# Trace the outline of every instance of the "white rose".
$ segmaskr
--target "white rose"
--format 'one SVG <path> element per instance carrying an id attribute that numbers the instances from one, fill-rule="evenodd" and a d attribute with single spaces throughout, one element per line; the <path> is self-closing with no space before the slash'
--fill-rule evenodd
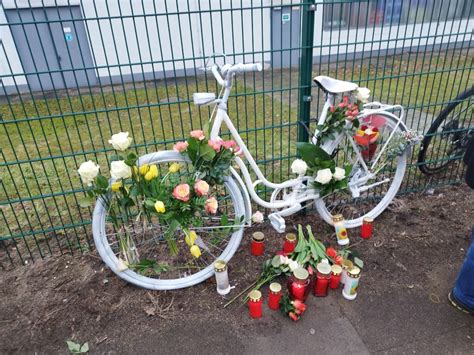
<path id="1" fill-rule="evenodd" d="M 92 183 L 99 173 L 99 169 L 100 169 L 99 165 L 90 160 L 86 162 L 83 162 L 78 170 L 78 172 L 81 178 L 82 182 L 91 187 Z"/>
<path id="2" fill-rule="evenodd" d="M 370 91 L 368 88 L 362 87 L 360 87 L 356 90 L 355 95 L 356 99 L 364 103 L 367 103 L 370 96 Z"/>
<path id="3" fill-rule="evenodd" d="M 255 223 L 262 223 L 264 220 L 264 215 L 259 211 L 255 212 L 252 216 L 252 221 Z"/>
<path id="4" fill-rule="evenodd" d="M 126 165 L 124 161 L 120 160 L 121 161 L 113 161 L 111 164 L 110 175 L 111 173 L 112 178 L 116 180 L 121 179 L 126 179 L 131 177 L 132 173 L 130 166 Z"/>
<path id="5" fill-rule="evenodd" d="M 296 159 L 292 164 L 291 167 L 291 171 L 295 174 L 302 176 L 305 175 L 306 172 L 308 167 L 306 162 L 304 160 L 300 159 Z"/>
<path id="6" fill-rule="evenodd" d="M 294 260 L 290 260 L 288 264 L 290 271 L 293 271 L 299 267 L 299 266 L 298 262 Z"/>
<path id="7" fill-rule="evenodd" d="M 341 168 L 337 167 L 336 166 L 333 176 L 335 180 L 340 181 L 344 179 L 345 177 L 345 170 Z"/>
<path id="8" fill-rule="evenodd" d="M 317 172 L 317 177 L 316 175 L 315 181 L 319 183 L 324 185 L 330 182 L 332 178 L 332 173 L 330 169 L 328 168 L 324 169 L 322 169 Z"/>
<path id="9" fill-rule="evenodd" d="M 288 257 L 281 255 L 280 256 L 280 263 L 283 264 L 288 264 L 288 259 L 289 261 Z"/>
<path id="10" fill-rule="evenodd" d="M 110 145 L 111 143 L 112 145 L 115 150 L 124 151 L 128 149 L 132 141 L 132 138 L 130 137 L 128 132 L 119 132 L 121 133 L 114 134 L 109 141 Z"/>

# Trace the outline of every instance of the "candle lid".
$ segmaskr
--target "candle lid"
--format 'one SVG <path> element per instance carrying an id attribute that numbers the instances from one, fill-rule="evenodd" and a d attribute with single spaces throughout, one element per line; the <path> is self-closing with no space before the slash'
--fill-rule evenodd
<path id="1" fill-rule="evenodd" d="M 305 280 L 309 277 L 309 274 L 307 270 L 303 268 L 299 267 L 300 268 L 296 268 L 293 272 L 293 274 L 296 279 L 304 281 Z"/>
<path id="2" fill-rule="evenodd" d="M 258 290 L 252 290 L 248 295 L 248 296 L 250 300 L 255 302 L 261 299 L 262 295 L 260 291 Z"/>
<path id="3" fill-rule="evenodd" d="M 280 292 L 282 288 L 280 284 L 276 282 L 272 282 L 274 283 L 271 283 L 269 287 L 270 291 L 276 293 Z"/>
<path id="4" fill-rule="evenodd" d="M 326 262 L 321 262 L 317 264 L 317 271 L 323 274 L 327 275 L 331 273 L 331 266 Z"/>
<path id="5" fill-rule="evenodd" d="M 363 222 L 366 223 L 373 223 L 374 219 L 371 217 L 367 216 L 363 218 Z"/>
<path id="6" fill-rule="evenodd" d="M 263 241 L 265 237 L 264 234 L 264 233 L 257 231 L 252 234 L 253 239 L 256 241 Z"/>
<path id="7" fill-rule="evenodd" d="M 214 268 L 215 272 L 221 272 L 225 270 L 227 266 L 227 263 L 223 260 L 216 260 L 214 263 Z"/>
<path id="8" fill-rule="evenodd" d="M 353 267 L 348 271 L 348 275 L 351 277 L 355 277 L 359 276 L 360 272 L 361 271 L 359 267 L 355 266 Z"/>
<path id="9" fill-rule="evenodd" d="M 342 265 L 341 265 L 343 269 L 351 269 L 353 267 L 353 263 L 349 260 L 345 259 L 342 261 Z"/>
<path id="10" fill-rule="evenodd" d="M 334 264 L 333 266 L 332 264 L 331 270 L 333 274 L 338 275 L 342 273 L 342 267 L 340 265 Z"/>
<path id="11" fill-rule="evenodd" d="M 295 234 L 293 233 L 288 233 L 286 236 L 286 240 L 290 241 L 291 242 L 297 241 L 296 240 L 297 238 Z"/>
<path id="12" fill-rule="evenodd" d="M 344 220 L 343 215 L 341 214 L 335 214 L 337 215 L 333 215 L 332 218 L 333 222 L 340 222 Z"/>

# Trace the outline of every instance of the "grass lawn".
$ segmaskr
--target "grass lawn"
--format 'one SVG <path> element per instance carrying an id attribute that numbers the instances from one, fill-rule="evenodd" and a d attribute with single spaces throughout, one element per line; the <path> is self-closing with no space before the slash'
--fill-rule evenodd
<path id="1" fill-rule="evenodd" d="M 3 119 L 0 123 L 0 134 L 2 138 L 0 203 L 1 207 L 0 237 L 7 240 L 10 235 L 35 232 L 34 238 L 28 237 L 30 243 L 38 242 L 44 252 L 48 252 L 48 243 L 72 246 L 82 242 L 81 236 L 87 233 L 87 224 L 90 219 L 90 211 L 78 209 L 77 198 L 82 195 L 82 186 L 76 174 L 77 167 L 85 160 L 96 160 L 101 166 L 103 172 L 107 172 L 107 155 L 111 149 L 107 141 L 114 132 L 127 131 L 133 136 L 138 154 L 171 148 L 173 141 L 183 139 L 191 129 L 199 129 L 209 116 L 209 108 L 198 108 L 192 104 L 192 92 L 216 90 L 213 78 L 189 77 L 185 79 L 132 84 L 94 89 L 80 95 L 65 92 L 52 98 L 31 100 L 16 98 L 0 107 Z M 474 74 L 472 70 L 473 51 L 434 52 L 374 58 L 355 62 L 315 65 L 313 74 L 334 76 L 340 79 L 353 80 L 371 89 L 376 100 L 391 103 L 399 103 L 410 109 L 415 129 L 424 129 L 449 99 L 453 98 L 459 89 L 474 84 Z M 278 180 L 287 177 L 289 158 L 294 155 L 297 130 L 298 70 L 267 70 L 260 74 L 239 79 L 229 105 L 229 113 L 269 179 Z M 422 183 L 413 168 L 407 177 L 410 187 Z M 315 115 L 323 96 L 314 89 L 313 111 Z"/>

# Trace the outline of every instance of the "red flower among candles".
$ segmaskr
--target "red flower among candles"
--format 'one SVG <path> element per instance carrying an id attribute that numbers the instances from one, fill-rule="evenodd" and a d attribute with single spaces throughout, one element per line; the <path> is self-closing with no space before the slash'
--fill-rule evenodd
<path id="1" fill-rule="evenodd" d="M 361 228 L 361 232 L 360 236 L 365 239 L 369 239 L 372 235 L 373 231 L 373 218 L 369 217 L 365 217 L 364 216 L 363 221 Z"/>
<path id="2" fill-rule="evenodd" d="M 262 317 L 262 307 L 263 301 L 261 292 L 257 290 L 253 290 L 248 295 L 249 299 L 248 303 L 250 316 L 255 319 L 258 318 Z"/>
<path id="3" fill-rule="evenodd" d="M 258 256 L 263 255 L 264 251 L 264 239 L 265 237 L 263 233 L 258 231 L 253 233 L 252 237 L 251 246 L 251 254 L 255 256 Z"/>
<path id="4" fill-rule="evenodd" d="M 296 245 L 297 239 L 296 235 L 292 233 L 288 233 L 285 238 L 284 244 L 283 247 L 283 252 L 287 255 L 291 254 L 294 250 Z"/>
<path id="5" fill-rule="evenodd" d="M 280 302 L 282 295 L 282 291 L 281 293 L 282 288 L 280 284 L 276 282 L 270 284 L 269 289 L 268 307 L 273 310 L 278 310 L 280 307 Z"/>

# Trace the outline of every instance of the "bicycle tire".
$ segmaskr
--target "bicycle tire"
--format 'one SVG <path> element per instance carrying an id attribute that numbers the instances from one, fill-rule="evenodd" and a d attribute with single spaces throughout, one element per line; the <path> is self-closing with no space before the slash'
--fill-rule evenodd
<path id="1" fill-rule="evenodd" d="M 374 218 L 378 217 L 388 206 L 392 201 L 396 195 L 401 185 L 406 170 L 409 153 L 410 153 L 408 148 L 399 158 L 397 164 L 395 176 L 386 194 L 375 207 L 363 216 L 353 219 L 345 219 L 345 226 L 348 228 L 352 228 L 360 226 L 364 217 L 366 216 Z M 316 209 L 320 215 L 328 224 L 333 225 L 332 214 L 328 208 L 324 199 L 320 198 L 320 199 L 315 200 Z M 324 149 L 330 154 L 336 149 L 340 142 L 334 141 L 333 142 L 329 142 L 321 147 Z M 389 119 L 393 128 L 398 123 L 391 115 L 384 113 L 379 113 L 376 115 L 382 115 Z M 403 130 L 405 126 L 399 125 L 397 129 Z"/>
<path id="2" fill-rule="evenodd" d="M 417 161 L 420 171 L 426 175 L 432 175 L 437 173 L 444 169 L 450 163 L 449 159 L 443 164 L 435 168 L 431 168 L 425 163 L 426 159 L 426 155 L 428 151 L 429 146 L 434 136 L 433 134 L 436 132 L 442 123 L 456 107 L 460 104 L 465 100 L 474 95 L 474 86 L 455 97 L 455 102 L 450 104 L 443 110 L 433 122 L 430 127 L 422 141 L 421 148 L 418 155 L 418 161 Z"/>
<path id="3" fill-rule="evenodd" d="M 130 269 L 122 271 L 119 268 L 119 261 L 109 244 L 106 232 L 106 208 L 103 202 L 99 199 L 96 204 L 93 214 L 92 228 L 94 241 L 98 252 L 101 258 L 112 271 L 121 278 L 137 286 L 149 289 L 158 290 L 172 290 L 192 286 L 205 280 L 214 274 L 214 269 L 212 262 L 207 267 L 192 275 L 174 279 L 158 279 L 145 276 L 138 273 Z M 140 157 L 139 165 L 148 164 L 183 162 L 189 162 L 189 160 L 179 153 L 172 151 L 164 151 L 153 153 Z M 235 210 L 235 214 L 241 216 L 247 216 L 246 209 L 243 196 L 239 186 L 231 176 L 225 178 L 224 185 L 229 191 Z M 226 247 L 216 259 L 229 261 L 236 251 L 239 245 L 243 235 L 243 226 L 234 231 Z"/>

